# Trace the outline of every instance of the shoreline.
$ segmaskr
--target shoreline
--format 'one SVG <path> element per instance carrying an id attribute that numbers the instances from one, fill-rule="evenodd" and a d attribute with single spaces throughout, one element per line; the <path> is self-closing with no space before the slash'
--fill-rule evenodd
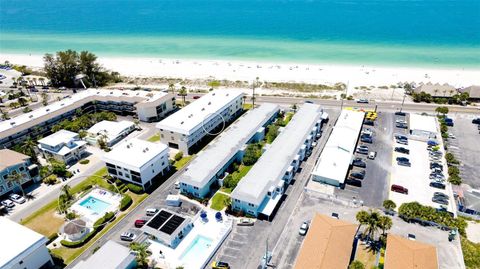
<path id="1" fill-rule="evenodd" d="M 456 87 L 464 87 L 480 84 L 480 69 L 442 68 L 416 68 L 408 67 L 343 64 L 319 64 L 280 62 L 229 60 L 171 58 L 155 57 L 105 56 L 97 55 L 99 63 L 108 70 L 119 72 L 123 76 L 144 78 L 151 77 L 162 77 L 188 79 L 203 79 L 239 81 L 251 81 L 258 77 L 261 81 L 278 82 L 289 82 L 332 85 L 339 82 L 344 83 L 350 88 L 365 86 L 384 86 L 395 85 L 400 82 L 431 83 L 450 84 Z M 34 68 L 41 68 L 43 64 L 43 54 L 26 54 L 0 53 L 0 62 L 9 61 L 10 63 L 24 65 Z"/>

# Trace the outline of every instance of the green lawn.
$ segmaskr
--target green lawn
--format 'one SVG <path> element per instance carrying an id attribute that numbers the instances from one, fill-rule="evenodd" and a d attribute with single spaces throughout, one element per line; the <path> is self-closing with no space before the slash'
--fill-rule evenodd
<path id="1" fill-rule="evenodd" d="M 157 142 L 160 141 L 160 133 L 159 135 L 158 133 L 154 135 L 147 139 L 147 141 L 153 142 Z"/>
<path id="2" fill-rule="evenodd" d="M 175 162 L 174 165 L 174 166 L 178 172 L 178 170 L 179 170 L 187 164 L 195 155 L 188 155 L 190 156 L 185 156 L 181 159 L 180 160 Z"/>
<path id="3" fill-rule="evenodd" d="M 237 171 L 233 172 L 232 176 L 234 181 L 239 182 L 250 170 L 253 166 L 254 165 L 249 166 L 245 166 L 242 164 Z M 233 190 L 233 188 L 228 188 L 222 187 L 220 190 L 223 192 L 227 193 L 231 193 Z"/>
<path id="4" fill-rule="evenodd" d="M 72 187 L 71 189 L 71 193 L 75 194 L 81 192 L 83 188 L 88 185 L 93 185 L 95 184 L 100 186 L 100 187 L 108 189 L 110 185 L 110 184 L 106 182 L 102 177 L 107 175 L 107 169 L 108 168 L 104 167 L 93 174 L 78 184 Z"/>
<path id="5" fill-rule="evenodd" d="M 461 243 L 464 260 L 467 269 L 469 269 L 480 268 L 480 243 L 476 244 L 470 241 L 464 237 L 461 237 Z"/>
<path id="6" fill-rule="evenodd" d="M 244 103 L 243 108 L 244 110 L 248 110 L 252 108 L 254 106 L 250 103 Z"/>
<path id="7" fill-rule="evenodd" d="M 220 211 L 221 210 L 225 207 L 225 201 L 229 199 L 230 199 L 230 197 L 222 193 L 218 193 L 218 191 L 212 198 L 211 202 L 212 202 L 210 207 L 213 209 Z"/>

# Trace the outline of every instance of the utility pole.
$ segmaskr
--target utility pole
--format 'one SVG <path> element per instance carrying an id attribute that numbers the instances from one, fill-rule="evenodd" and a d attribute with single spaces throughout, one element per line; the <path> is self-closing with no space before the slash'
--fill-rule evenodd
<path id="1" fill-rule="evenodd" d="M 400 111 L 401 113 L 402 111 L 403 107 L 406 96 L 406 94 L 404 94 L 401 106 Z"/>
<path id="2" fill-rule="evenodd" d="M 256 77 L 256 80 L 253 81 L 252 86 L 252 108 L 255 108 L 255 89 L 258 84 L 259 84 L 259 77 Z"/>

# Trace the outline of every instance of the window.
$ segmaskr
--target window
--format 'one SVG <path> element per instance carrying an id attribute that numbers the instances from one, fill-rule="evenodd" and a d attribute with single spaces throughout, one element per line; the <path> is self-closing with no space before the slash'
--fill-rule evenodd
<path id="1" fill-rule="evenodd" d="M 24 171 L 25 169 L 23 166 L 21 167 L 19 167 L 19 171 Z"/>
<path id="2" fill-rule="evenodd" d="M 156 173 L 155 172 L 152 168 L 152 173 Z"/>
<path id="3" fill-rule="evenodd" d="M 195 191 L 196 190 L 200 189 L 198 187 L 194 187 Z"/>
<path id="4" fill-rule="evenodd" d="M 118 172 L 118 175 L 123 176 L 123 173 L 122 172 Z"/>

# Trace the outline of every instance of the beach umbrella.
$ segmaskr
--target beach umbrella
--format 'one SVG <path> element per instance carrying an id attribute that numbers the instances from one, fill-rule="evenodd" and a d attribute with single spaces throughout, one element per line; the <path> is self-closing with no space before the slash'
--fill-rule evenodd
<path id="1" fill-rule="evenodd" d="M 215 215 L 215 218 L 221 220 L 222 219 L 222 215 L 221 212 L 217 212 Z"/>
<path id="2" fill-rule="evenodd" d="M 208 218 L 207 217 L 207 213 L 204 211 L 202 211 L 200 215 L 202 219 Z"/>

